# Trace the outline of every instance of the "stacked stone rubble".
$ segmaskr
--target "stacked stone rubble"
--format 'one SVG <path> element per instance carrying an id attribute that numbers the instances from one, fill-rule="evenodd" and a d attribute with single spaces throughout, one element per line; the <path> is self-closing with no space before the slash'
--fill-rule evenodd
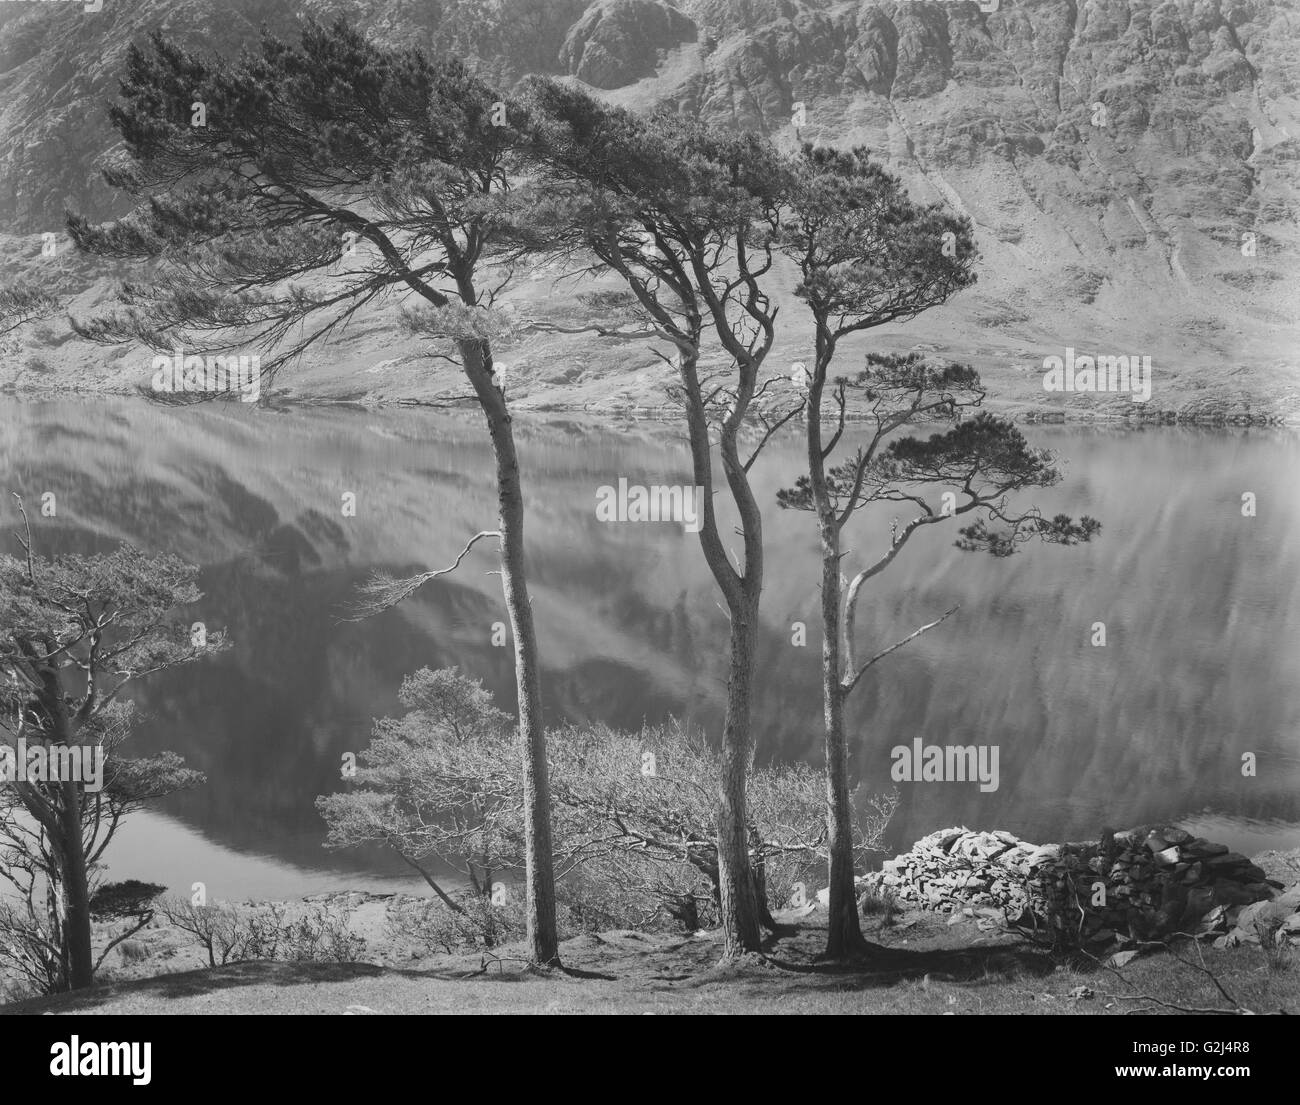
<path id="1" fill-rule="evenodd" d="M 1268 881 L 1264 871 L 1244 856 L 1173 826 L 1146 827 L 1105 835 L 1099 842 L 1035 845 L 1006 832 L 976 832 L 961 828 L 943 829 L 920 840 L 908 851 L 858 881 L 860 891 L 890 889 L 902 902 L 947 912 L 961 911 L 1001 917 L 1009 923 L 1082 942 L 1104 942 L 1116 937 L 1144 940 L 1160 939 L 1176 933 L 1234 932 L 1245 907 L 1274 900 L 1282 885 Z M 1266 913 L 1287 913 L 1277 924 L 1300 940 L 1300 917 L 1283 905 Z"/>

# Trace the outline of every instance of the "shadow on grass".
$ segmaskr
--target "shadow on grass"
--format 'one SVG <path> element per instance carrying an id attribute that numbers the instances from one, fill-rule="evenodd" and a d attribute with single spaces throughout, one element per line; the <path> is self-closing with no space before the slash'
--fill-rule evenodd
<path id="1" fill-rule="evenodd" d="M 143 979 L 106 982 L 76 993 L 30 998 L 0 1008 L 0 1015 L 40 1015 L 48 1011 L 61 1013 L 87 1011 L 128 995 L 145 995 L 163 999 L 187 998 L 240 987 L 269 985 L 287 987 L 304 984 L 341 983 L 363 978 L 394 977 L 434 981 L 490 983 L 524 983 L 552 975 L 525 969 L 522 963 L 507 960 L 499 965 L 490 962 L 480 969 L 424 969 L 390 968 L 364 963 L 332 964 L 313 962 L 245 961 L 214 968 L 202 968 Z M 555 976 L 604 981 L 614 980 L 612 975 L 568 966 L 558 969 Z"/>
<path id="2" fill-rule="evenodd" d="M 38 1015 L 47 1012 L 73 1012 L 90 1010 L 126 995 L 148 995 L 163 999 L 194 997 L 214 992 L 255 985 L 293 986 L 305 984 L 336 983 L 388 975 L 424 978 L 447 981 L 464 981 L 475 973 L 463 970 L 402 970 L 361 963 L 333 964 L 312 962 L 245 961 L 214 968 L 202 968 L 141 979 L 102 983 L 80 992 L 27 999 L 0 1008 L 0 1015 Z M 514 980 L 514 974 L 503 974 L 502 981 Z M 492 976 L 480 975 L 481 980 Z"/>
<path id="3" fill-rule="evenodd" d="M 167 1001 L 253 986 L 291 987 L 387 977 L 426 981 L 522 984 L 540 980 L 621 981 L 634 988 L 681 989 L 727 984 L 779 991 L 793 983 L 804 992 L 884 989 L 910 979 L 932 978 L 952 982 L 996 982 L 1051 974 L 1056 964 L 1045 952 L 1022 944 L 928 950 L 876 947 L 868 958 L 837 961 L 819 959 L 824 932 L 784 926 L 765 943 L 764 955 L 721 964 L 717 963 L 718 944 L 688 941 L 633 951 L 606 946 L 595 954 L 566 955 L 565 966 L 554 971 L 529 970 L 520 958 L 466 960 L 443 967 L 397 968 L 360 963 L 332 964 L 309 962 L 248 961 L 140 979 L 107 982 L 78 993 L 28 999 L 0 1008 L 1 1015 L 33 1015 L 89 1011 L 131 995 Z"/>
<path id="4" fill-rule="evenodd" d="M 979 946 L 914 949 L 868 944 L 868 954 L 833 960 L 824 958 L 825 926 L 817 925 L 781 925 L 764 939 L 762 954 L 713 964 L 700 971 L 672 979 L 686 989 L 731 983 L 782 988 L 779 979 L 795 982 L 801 992 L 886 989 L 905 981 L 925 979 L 957 983 L 1000 983 L 1022 978 L 1050 976 L 1060 962 L 1039 947 L 1019 941 Z"/>
<path id="5" fill-rule="evenodd" d="M 1052 974 L 1057 964 L 1047 953 L 1029 947 L 999 946 L 997 947 L 929 950 L 908 950 L 883 948 L 864 958 L 809 963 L 785 961 L 775 954 L 769 957 L 776 968 L 803 975 L 824 978 L 839 990 L 855 983 L 861 988 L 877 985 L 890 985 L 904 980 L 928 976 L 950 982 L 972 982 L 990 978 L 1039 977 Z"/>

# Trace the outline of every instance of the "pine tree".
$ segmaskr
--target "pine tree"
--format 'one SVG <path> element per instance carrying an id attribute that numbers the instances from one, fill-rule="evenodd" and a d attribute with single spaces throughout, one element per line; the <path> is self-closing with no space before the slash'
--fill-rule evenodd
<path id="1" fill-rule="evenodd" d="M 147 50 L 131 49 L 120 102 L 109 111 L 127 154 L 105 177 L 142 200 L 128 217 L 98 227 L 74 215 L 68 225 L 78 247 L 96 255 L 150 262 L 151 279 L 121 287 L 122 308 L 76 324 L 81 334 L 103 342 L 139 341 L 164 353 L 177 346 L 200 352 L 217 337 L 255 345 L 273 354 L 260 362 L 266 382 L 381 296 L 400 293 L 418 305 L 408 316 L 414 328 L 457 359 L 486 421 L 496 461 L 498 528 L 472 537 L 499 541 L 503 584 L 514 647 L 521 747 L 527 792 L 528 863 L 526 876 L 531 959 L 540 965 L 558 963 L 546 755 L 537 644 L 526 576 L 522 487 L 510 413 L 493 358 L 494 299 L 510 273 L 493 212 L 512 189 L 522 111 L 468 72 L 458 60 L 432 60 L 417 50 L 380 49 L 341 20 L 327 27 L 309 21 L 297 46 L 266 35 L 257 47 L 232 60 L 199 58 L 155 33 Z M 403 581 L 382 581 L 366 596 L 372 610 L 398 601 L 443 572 L 434 571 Z"/>
<path id="2" fill-rule="evenodd" d="M 610 328 L 609 336 L 642 335 L 668 347 L 658 353 L 677 376 L 669 395 L 682 409 L 696 485 L 704 489 L 700 545 L 729 617 L 728 680 L 717 796 L 718 860 L 726 957 L 761 952 L 761 923 L 772 924 L 761 871 L 754 868 L 745 781 L 753 760 L 752 704 L 764 562 L 761 511 L 748 475 L 760 451 L 778 429 L 799 411 L 797 401 L 765 408 L 764 363 L 774 344 L 777 306 L 763 289 L 773 261 L 781 199 L 782 162 L 769 143 L 750 135 L 733 136 L 671 116 L 638 117 L 553 82 L 535 80 L 527 92 L 535 129 L 530 153 L 542 181 L 539 201 L 527 223 L 550 227 L 550 249 L 594 258 L 594 269 L 618 276 L 627 288 L 630 330 Z M 738 517 L 739 548 L 733 560 L 718 520 L 717 496 L 725 496 Z M 728 367 L 706 369 L 701 361 L 711 342 L 718 346 Z M 756 446 L 741 446 L 746 426 L 762 429 Z M 722 486 L 714 479 L 713 452 L 716 447 L 723 470 Z"/>
<path id="3" fill-rule="evenodd" d="M 915 419 L 955 418 L 985 397 L 977 373 L 967 365 L 932 364 L 921 356 L 869 356 L 867 367 L 852 378 L 831 376 L 839 344 L 852 335 L 921 314 L 974 282 L 975 249 L 969 221 L 911 201 L 899 180 L 871 160 L 865 150 L 842 151 L 808 146 L 794 157 L 788 214 L 783 223 L 782 250 L 800 270 L 799 296 L 814 325 L 814 357 L 809 371 L 806 416 L 807 474 L 777 497 L 781 506 L 814 512 L 821 546 L 822 664 L 830 864 L 827 957 L 842 958 L 870 952 L 859 925 L 854 877 L 854 842 L 844 704 L 867 670 L 889 653 L 947 618 L 952 610 L 859 665 L 855 649 L 855 621 L 862 585 L 887 567 L 918 528 L 975 512 L 976 521 L 962 531 L 959 546 L 1005 556 L 1031 537 L 1065 544 L 1089 540 L 1099 527 L 1092 519 L 1043 518 L 1034 510 L 1014 515 L 1006 497 L 1023 488 L 1050 486 L 1061 478 L 1048 453 L 1031 449 L 1014 425 L 983 413 L 925 441 L 889 438 Z M 887 552 L 843 587 L 841 534 L 859 509 L 878 501 L 910 502 L 921 514 L 891 533 Z M 868 414 L 866 441 L 840 464 L 831 463 L 845 436 L 853 400 L 860 400 Z M 952 493 L 951 510 L 925 500 L 925 494 L 941 487 Z M 835 402 L 829 439 L 823 421 L 828 393 Z"/>

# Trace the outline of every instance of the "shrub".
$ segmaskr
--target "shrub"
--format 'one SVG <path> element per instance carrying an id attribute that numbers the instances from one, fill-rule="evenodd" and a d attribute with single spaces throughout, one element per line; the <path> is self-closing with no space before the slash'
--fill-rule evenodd
<path id="1" fill-rule="evenodd" d="M 882 925 L 887 927 L 893 925 L 898 911 L 898 897 L 891 887 L 881 887 L 877 889 L 867 889 L 859 898 L 860 910 L 864 916 L 880 915 Z"/>
<path id="2" fill-rule="evenodd" d="M 329 828 L 328 848 L 381 844 L 394 849 L 424 877 L 441 902 L 415 925 L 428 931 L 431 945 L 450 948 L 492 938 L 510 932 L 510 919 L 481 904 L 499 875 L 524 867 L 523 790 L 514 728 L 480 684 L 454 670 L 421 670 L 404 681 L 399 698 L 407 713 L 377 720 L 348 790 L 316 799 Z M 603 928 L 702 928 L 717 924 L 718 876 L 715 785 L 719 774 L 718 755 L 700 735 L 673 723 L 628 734 L 602 725 L 566 725 L 548 735 L 557 893 L 573 931 Z M 812 886 L 825 870 L 825 783 L 821 772 L 805 764 L 757 766 L 748 783 L 751 847 L 764 914 L 788 898 L 796 882 Z M 856 849 L 878 848 L 897 797 L 874 798 L 856 831 Z M 449 866 L 469 884 L 464 894 L 441 887 L 432 872 Z"/>
<path id="3" fill-rule="evenodd" d="M 442 950 L 450 954 L 480 948 L 490 949 L 525 936 L 526 926 L 522 904 L 512 895 L 500 904 L 494 904 L 490 895 L 470 892 L 452 897 L 464 912 L 458 912 L 436 898 L 401 906 L 389 913 L 388 924 L 392 935 L 415 940 L 427 947 Z"/>
<path id="4" fill-rule="evenodd" d="M 160 903 L 159 911 L 170 924 L 193 937 L 206 953 L 210 967 L 248 960 L 302 961 L 343 963 L 356 961 L 365 951 L 365 941 L 349 930 L 350 911 L 339 912 L 325 907 L 314 907 L 295 917 L 289 917 L 289 907 L 279 903 L 240 907 L 225 902 L 199 906 L 184 900 L 171 899 Z"/>

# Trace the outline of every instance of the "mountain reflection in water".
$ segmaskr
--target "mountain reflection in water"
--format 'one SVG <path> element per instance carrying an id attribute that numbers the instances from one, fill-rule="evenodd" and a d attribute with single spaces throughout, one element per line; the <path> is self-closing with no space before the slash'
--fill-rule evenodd
<path id="1" fill-rule="evenodd" d="M 999 788 L 984 794 L 977 783 L 906 783 L 888 843 L 898 849 L 939 826 L 1002 828 L 1034 841 L 1095 837 L 1102 826 L 1191 817 L 1237 848 L 1300 845 L 1300 439 L 1287 432 L 1030 428 L 1026 433 L 1067 461 L 1065 482 L 1024 502 L 1103 521 L 1096 543 L 1072 549 L 1033 545 L 1005 561 L 955 550 L 952 531 L 920 533 L 861 601 L 860 652 L 882 648 L 959 602 L 958 614 L 877 666 L 856 692 L 849 711 L 853 767 L 865 793 L 887 788 L 894 745 L 998 745 Z M 128 828 L 110 856 L 114 878 L 145 877 L 185 890 L 202 880 L 215 897 L 282 896 L 369 882 L 410 886 L 407 873 L 382 854 L 326 854 L 312 799 L 337 787 L 342 754 L 365 746 L 372 718 L 396 711 L 401 677 L 422 666 L 457 666 L 483 680 L 507 710 L 514 704 L 510 649 L 492 646 L 492 625 L 505 616 L 489 544 L 398 609 L 361 624 L 338 621 L 356 583 L 376 567 L 401 572 L 449 563 L 474 531 L 494 525 L 493 467 L 483 432 L 474 417 L 311 408 L 275 414 L 230 404 L 171 410 L 132 400 L 34 402 L 0 399 L 0 486 L 34 500 L 55 491 L 59 516 L 35 521 L 40 552 L 106 550 L 122 539 L 202 564 L 205 598 L 191 617 L 228 630 L 235 646 L 221 657 L 145 682 L 136 696 L 144 718 L 132 742 L 138 752 L 172 748 L 209 775 L 207 786 L 172 798 Z M 724 692 L 726 623 L 695 536 L 674 523 L 606 523 L 595 517 L 596 488 L 608 484 L 691 484 L 685 443 L 672 425 L 517 420 L 527 503 L 528 568 L 542 650 L 546 717 L 634 728 L 675 716 L 717 738 Z M 803 451 L 794 432 L 773 443 L 753 473 L 765 515 L 767 566 L 755 715 L 758 758 L 821 760 L 817 543 L 811 515 L 778 510 L 774 493 L 797 476 Z M 894 510 L 861 516 L 844 539 L 848 574 L 883 549 Z M 807 623 L 807 646 L 791 645 L 793 622 Z M 1241 516 L 1244 491 L 1256 493 L 1257 517 Z M 1106 623 L 1106 647 L 1090 645 L 1094 622 Z M 1257 775 L 1241 775 L 1243 753 L 1256 753 Z M 356 517 L 339 509 L 344 492 L 356 493 Z"/>

